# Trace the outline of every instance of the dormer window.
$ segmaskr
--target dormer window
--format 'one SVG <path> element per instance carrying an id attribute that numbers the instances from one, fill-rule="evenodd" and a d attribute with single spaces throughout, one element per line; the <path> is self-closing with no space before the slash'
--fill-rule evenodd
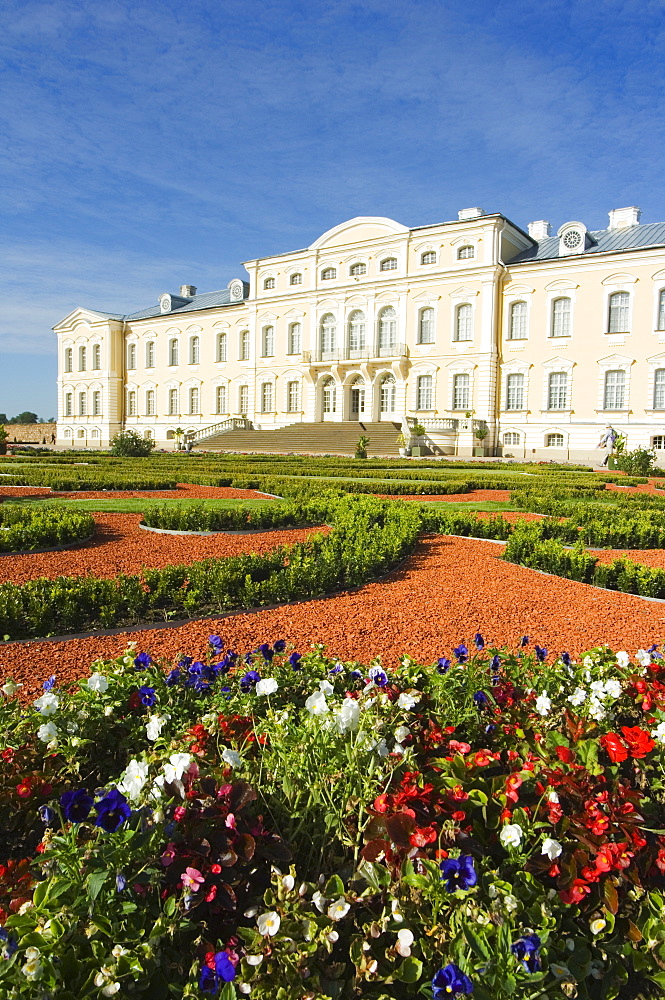
<path id="1" fill-rule="evenodd" d="M 459 248 L 457 255 L 457 260 L 470 259 L 475 258 L 475 247 L 471 245 L 466 245 Z"/>
<path id="2" fill-rule="evenodd" d="M 332 267 L 324 268 L 321 274 L 321 280 L 331 280 L 337 278 L 337 273 L 336 268 Z"/>
<path id="3" fill-rule="evenodd" d="M 350 267 L 349 272 L 350 276 L 356 277 L 364 275 L 367 273 L 367 267 L 365 263 L 355 263 Z"/>
<path id="4" fill-rule="evenodd" d="M 570 222 L 562 226 L 558 231 L 559 243 L 559 256 L 563 256 L 577 254 L 584 252 L 587 244 L 587 231 L 584 224 L 577 222 Z"/>
<path id="5" fill-rule="evenodd" d="M 275 289 L 275 279 L 271 277 L 264 279 L 263 286 L 264 290 L 270 290 Z"/>
<path id="6" fill-rule="evenodd" d="M 290 285 L 295 286 L 293 285 L 298 285 L 302 284 L 302 273 L 295 273 L 290 276 Z"/>

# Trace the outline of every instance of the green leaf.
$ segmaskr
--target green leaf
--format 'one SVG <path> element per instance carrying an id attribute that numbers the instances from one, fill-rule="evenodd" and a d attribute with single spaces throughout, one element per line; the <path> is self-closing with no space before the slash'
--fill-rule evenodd
<path id="1" fill-rule="evenodd" d="M 169 896 L 166 900 L 164 906 L 164 912 L 167 916 L 171 916 L 174 914 L 176 907 L 176 901 L 175 896 Z"/>
<path id="2" fill-rule="evenodd" d="M 423 965 L 421 961 L 412 955 L 404 960 L 395 973 L 395 978 L 401 981 L 409 983 L 414 983 L 418 981 L 422 974 Z"/>
<path id="3" fill-rule="evenodd" d="M 87 889 L 88 895 L 91 900 L 95 900 L 98 896 L 108 876 L 108 871 L 97 871 L 91 873 L 88 880 Z"/>
<path id="4" fill-rule="evenodd" d="M 220 995 L 220 1000 L 236 1000 L 236 992 L 234 987 L 231 982 L 227 982 L 222 989 Z"/>
<path id="5" fill-rule="evenodd" d="M 329 898 L 336 898 L 344 894 L 344 884 L 341 878 L 334 874 L 327 882 L 324 891 L 324 895 Z"/>
<path id="6" fill-rule="evenodd" d="M 485 961 L 490 961 L 491 957 L 491 953 L 485 941 L 474 932 L 469 926 L 465 925 L 463 928 L 464 935 L 468 943 L 479 958 Z"/>
<path id="7" fill-rule="evenodd" d="M 648 976 L 649 979 L 661 987 L 665 987 L 665 972 L 659 972 L 652 975 Z"/>

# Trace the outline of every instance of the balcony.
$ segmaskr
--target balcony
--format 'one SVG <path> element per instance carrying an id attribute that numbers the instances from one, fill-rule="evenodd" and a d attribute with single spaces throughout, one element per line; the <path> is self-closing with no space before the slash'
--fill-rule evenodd
<path id="1" fill-rule="evenodd" d="M 303 352 L 303 363 L 311 365 L 325 365 L 348 362 L 369 361 L 384 359 L 394 359 L 408 357 L 408 346 L 402 342 L 383 346 L 368 346 L 361 348 L 337 347 L 325 350 L 320 348 L 316 350 Z"/>
<path id="2" fill-rule="evenodd" d="M 412 427 L 418 424 L 425 428 L 426 433 L 458 433 L 460 421 L 456 418 L 423 418 L 407 417 L 407 421 L 410 427 Z"/>

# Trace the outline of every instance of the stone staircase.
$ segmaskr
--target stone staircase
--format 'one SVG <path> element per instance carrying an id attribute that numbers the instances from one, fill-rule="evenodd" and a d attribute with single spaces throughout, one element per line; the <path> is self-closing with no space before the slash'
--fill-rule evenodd
<path id="1" fill-rule="evenodd" d="M 323 422 L 309 423 L 296 423 L 277 430 L 234 430 L 205 439 L 194 446 L 200 451 L 319 454 L 354 455 L 357 439 L 362 435 L 369 437 L 368 456 L 398 456 L 397 436 L 400 432 L 400 424 L 391 422 L 363 423 L 351 421 L 336 423 Z"/>

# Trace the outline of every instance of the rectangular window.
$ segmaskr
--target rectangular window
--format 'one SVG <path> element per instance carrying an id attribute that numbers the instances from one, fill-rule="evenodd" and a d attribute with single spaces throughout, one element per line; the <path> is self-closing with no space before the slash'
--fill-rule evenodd
<path id="1" fill-rule="evenodd" d="M 200 363 L 200 338 L 197 336 L 191 338 L 190 343 L 190 364 L 197 365 Z"/>
<path id="2" fill-rule="evenodd" d="M 511 304 L 510 319 L 509 340 L 519 340 L 527 338 L 527 303 L 524 301 L 518 301 Z"/>
<path id="3" fill-rule="evenodd" d="M 178 388 L 173 388 L 168 390 L 168 411 L 169 415 L 177 415 L 179 411 Z"/>
<path id="4" fill-rule="evenodd" d="M 94 344 L 92 351 L 92 366 L 93 370 L 101 370 L 101 344 Z"/>
<path id="5" fill-rule="evenodd" d="M 571 302 L 570 298 L 562 297 L 554 300 L 552 304 L 552 337 L 566 337 L 570 336 Z"/>
<path id="6" fill-rule="evenodd" d="M 653 408 L 660 410 L 665 409 L 665 369 L 657 369 L 654 373 L 654 389 Z"/>
<path id="7" fill-rule="evenodd" d="M 563 410 L 568 408 L 568 375 L 564 372 L 556 372 L 550 374 L 548 378 L 548 400 L 547 405 L 549 410 Z"/>
<path id="8" fill-rule="evenodd" d="M 85 392 L 79 392 L 79 415 L 84 417 L 87 413 L 87 398 Z"/>
<path id="9" fill-rule="evenodd" d="M 153 368 L 155 363 L 155 348 L 154 341 L 148 341 L 146 345 L 146 368 Z"/>
<path id="10" fill-rule="evenodd" d="M 249 387 L 245 385 L 240 387 L 239 392 L 239 413 L 243 416 L 247 416 L 249 409 Z"/>
<path id="11" fill-rule="evenodd" d="M 417 384 L 417 395 L 416 406 L 417 410 L 429 410 L 433 409 L 433 379 L 431 375 L 426 375 L 418 377 Z"/>
<path id="12" fill-rule="evenodd" d="M 553 433 L 546 436 L 546 447 L 551 447 L 564 448 L 564 439 L 563 434 L 559 433 Z"/>
<path id="13" fill-rule="evenodd" d="M 456 314 L 456 318 L 454 336 L 454 341 L 468 341 L 472 340 L 472 306 L 469 304 L 464 304 L 457 307 Z"/>
<path id="14" fill-rule="evenodd" d="M 132 343 L 128 345 L 127 350 L 127 367 L 130 371 L 136 368 L 136 345 Z"/>
<path id="15" fill-rule="evenodd" d="M 239 354 L 241 360 L 245 361 L 249 360 L 250 352 L 249 331 L 243 331 L 240 335 L 240 349 Z"/>
<path id="16" fill-rule="evenodd" d="M 289 328 L 289 335 L 288 354 L 300 354 L 302 349 L 301 344 L 301 323 L 292 323 Z"/>
<path id="17" fill-rule="evenodd" d="M 137 415 L 136 392 L 132 390 L 128 392 L 127 397 L 127 415 L 132 417 Z"/>
<path id="18" fill-rule="evenodd" d="M 606 372 L 604 387 L 604 410 L 619 410 L 624 409 L 625 399 L 625 391 L 626 375 L 624 371 L 620 370 L 615 370 Z"/>
<path id="19" fill-rule="evenodd" d="M 652 449 L 657 450 L 663 450 L 665 447 L 665 436 L 661 435 L 657 435 L 652 438 Z"/>
<path id="20" fill-rule="evenodd" d="M 147 390 L 145 399 L 146 405 L 146 415 L 155 415 L 155 394 L 154 390 Z"/>
<path id="21" fill-rule="evenodd" d="M 177 366 L 179 359 L 179 346 L 177 340 L 174 339 L 170 341 L 169 348 L 169 366 Z"/>
<path id="22" fill-rule="evenodd" d="M 290 381 L 287 386 L 287 408 L 288 412 L 298 412 L 300 408 L 299 397 L 299 382 L 295 381 Z"/>
<path id="23" fill-rule="evenodd" d="M 227 362 L 227 338 L 226 333 L 219 333 L 217 339 L 217 362 Z"/>
<path id="24" fill-rule="evenodd" d="M 658 325 L 657 329 L 661 331 L 665 330 L 665 288 L 659 292 L 658 317 Z"/>
<path id="25" fill-rule="evenodd" d="M 274 326 L 266 326 L 263 330 L 262 357 L 270 357 L 274 356 L 275 351 L 274 330 Z"/>
<path id="26" fill-rule="evenodd" d="M 261 412 L 265 413 L 269 413 L 273 411 L 273 388 L 272 383 L 263 383 L 261 387 Z"/>
<path id="27" fill-rule="evenodd" d="M 79 371 L 86 371 L 86 347 L 79 347 Z"/>
<path id="28" fill-rule="evenodd" d="M 435 342 L 434 329 L 434 309 L 430 307 L 421 310 L 420 315 L 418 333 L 418 343 L 423 344 L 430 344 Z"/>
<path id="29" fill-rule="evenodd" d="M 65 349 L 64 356 L 64 369 L 65 373 L 71 373 L 73 365 L 73 349 L 70 347 Z"/>
<path id="30" fill-rule="evenodd" d="M 524 375 L 520 373 L 509 374 L 506 381 L 506 410 L 522 410 L 524 406 Z"/>
<path id="31" fill-rule="evenodd" d="M 503 441 L 504 445 L 518 445 L 520 442 L 520 437 L 519 433 L 513 432 L 506 432 L 503 437 Z"/>
<path id="32" fill-rule="evenodd" d="M 216 414 L 222 414 L 227 413 L 227 391 L 226 386 L 223 385 L 216 388 Z"/>
<path id="33" fill-rule="evenodd" d="M 73 410 L 73 398 L 71 393 L 67 393 L 65 396 L 65 416 L 72 416 Z"/>
<path id="34" fill-rule="evenodd" d="M 189 389 L 189 414 L 192 415 L 200 413 L 199 402 L 199 387 L 193 387 Z"/>
<path id="35" fill-rule="evenodd" d="M 609 301 L 609 314 L 608 333 L 624 332 L 628 332 L 629 328 L 629 293 L 625 292 L 619 292 L 611 295 Z"/>
<path id="36" fill-rule="evenodd" d="M 94 391 L 92 395 L 92 412 L 94 416 L 101 416 L 101 391 Z"/>
<path id="37" fill-rule="evenodd" d="M 453 385 L 453 409 L 458 410 L 468 410 L 470 407 L 470 376 L 467 374 L 459 374 L 454 376 Z"/>

